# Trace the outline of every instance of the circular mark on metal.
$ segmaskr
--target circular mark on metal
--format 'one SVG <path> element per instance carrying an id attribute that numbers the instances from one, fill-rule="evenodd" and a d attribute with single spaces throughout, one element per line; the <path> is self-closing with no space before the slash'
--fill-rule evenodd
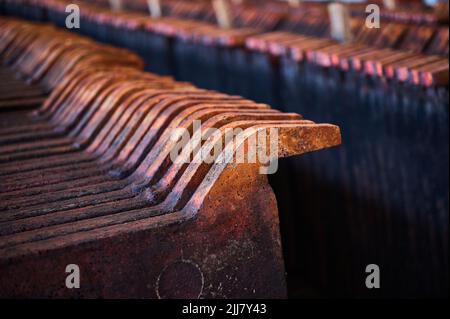
<path id="1" fill-rule="evenodd" d="M 156 294 L 159 299 L 197 299 L 201 296 L 204 284 L 204 277 L 198 265 L 189 260 L 180 260 L 165 267 L 158 277 L 156 284 Z"/>

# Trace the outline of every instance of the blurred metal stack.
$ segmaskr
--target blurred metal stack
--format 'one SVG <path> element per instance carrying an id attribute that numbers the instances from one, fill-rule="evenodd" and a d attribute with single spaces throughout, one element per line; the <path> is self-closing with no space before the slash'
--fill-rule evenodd
<path id="1" fill-rule="evenodd" d="M 389 297 L 448 296 L 448 103 L 448 40 L 448 5 L 435 11 L 419 2 L 401 1 L 397 9 L 382 8 L 380 29 L 370 29 L 365 26 L 365 5 L 352 5 L 351 31 L 354 38 L 345 44 L 331 39 L 330 26 L 326 4 L 306 3 L 296 9 L 269 1 L 261 5 L 233 6 L 234 28 L 223 29 L 211 23 L 212 7 L 201 3 L 189 4 L 178 1 L 164 2 L 163 18 L 151 19 L 142 11 L 146 8 L 139 1 L 129 9 L 137 9 L 141 12 L 114 12 L 105 7 L 97 7 L 81 2 L 82 22 L 80 32 L 107 43 L 128 48 L 143 57 L 147 69 L 160 74 L 170 74 L 178 80 L 191 82 L 201 87 L 244 96 L 289 112 L 299 112 L 316 121 L 336 123 L 342 128 L 344 146 L 322 153 L 281 161 L 281 172 L 270 179 L 278 199 L 290 296 L 303 296 L 305 287 L 309 289 L 307 296 Z M 25 1 L 5 12 L 46 19 L 64 28 L 66 1 L 48 1 L 39 4 L 34 1 Z M 365 265 L 377 263 L 383 271 L 383 289 L 375 291 L 366 289 L 363 280 Z"/>
<path id="2" fill-rule="evenodd" d="M 33 111 L 17 112 L 1 112 L 0 145 L 0 297 L 67 298 L 71 297 L 94 298 L 281 298 L 287 296 L 276 200 L 262 169 L 279 157 L 288 157 L 338 145 L 340 141 L 339 127 L 328 124 L 316 124 L 292 113 L 285 113 L 243 98 L 196 88 L 192 85 L 141 71 L 142 61 L 130 52 L 96 43 L 91 40 L 44 25 L 12 19 L 0 19 L 2 48 L 0 54 L 5 65 L 14 66 L 14 74 L 51 92 L 45 102 Z M 81 271 L 81 287 L 72 290 L 65 287 L 68 265 L 76 265 Z M 189 140 L 180 140 L 173 133 L 181 129 L 189 133 Z M 256 147 L 263 150 L 252 160 L 251 150 Z M 241 132 L 230 140 L 227 134 L 233 129 Z M 268 138 L 271 131 L 276 129 L 275 142 Z M 242 151 L 244 162 L 234 162 Z M 259 144 L 261 133 L 265 144 Z"/>

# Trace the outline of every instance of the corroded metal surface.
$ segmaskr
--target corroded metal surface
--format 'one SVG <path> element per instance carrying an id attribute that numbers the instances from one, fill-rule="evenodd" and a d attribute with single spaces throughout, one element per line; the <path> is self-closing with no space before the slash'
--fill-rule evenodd
<path id="1" fill-rule="evenodd" d="M 48 68 L 59 81 L 40 109 L 25 114 L 27 121 L 21 121 L 22 113 L 11 116 L 8 125 L 0 127 L 0 296 L 7 297 L 89 297 L 202 298 L 286 297 L 286 289 L 276 201 L 261 168 L 276 158 L 297 155 L 340 144 L 340 128 L 327 124 L 316 124 L 296 114 L 284 113 L 243 98 L 195 88 L 191 85 L 139 71 L 120 61 L 127 53 L 113 59 L 120 62 L 110 68 L 100 65 L 74 64 L 78 54 L 63 55 L 64 48 L 57 36 L 50 41 L 55 50 L 45 50 L 43 43 L 49 40 L 34 26 L 37 38 L 30 42 L 20 40 L 21 25 L 10 20 L 2 25 L 18 36 L 0 35 L 9 39 L 8 61 L 17 61 L 15 71 L 26 79 L 41 79 L 42 68 Z M 233 162 L 241 149 L 246 158 L 251 156 L 250 151 L 256 136 L 276 129 L 276 141 L 268 140 L 259 146 L 270 158 L 264 159 L 258 154 L 254 161 Z M 72 290 L 65 287 L 65 267 L 69 264 L 79 265 L 82 275 L 81 288 Z M 172 136 L 175 129 L 184 129 L 190 136 L 173 159 L 173 153 L 181 144 Z M 240 133 L 229 141 L 226 134 L 230 129 L 240 129 Z M 85 46 L 73 35 L 73 49 Z M 202 157 L 212 152 L 215 156 L 208 162 Z M 83 55 L 88 62 L 91 56 L 88 49 Z M 277 145 L 276 153 L 271 152 L 272 141 Z M 215 134 L 207 135 L 207 129 L 216 129 Z M 201 120 L 201 129 L 195 125 Z"/>

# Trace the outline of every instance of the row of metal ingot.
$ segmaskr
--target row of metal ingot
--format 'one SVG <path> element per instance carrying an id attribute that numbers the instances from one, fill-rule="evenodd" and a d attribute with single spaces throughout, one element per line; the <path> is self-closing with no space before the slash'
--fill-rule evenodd
<path id="1" fill-rule="evenodd" d="M 229 1 L 235 25 L 241 27 L 245 26 L 260 27 L 266 30 L 283 26 L 289 26 L 294 28 L 298 25 L 302 24 L 301 20 L 314 16 L 322 19 L 315 21 L 317 26 L 321 24 L 326 27 L 329 25 L 327 8 L 328 2 L 312 1 L 303 1 L 296 4 L 288 1 L 268 0 L 247 0 L 242 2 Z M 412 0 L 395 1 L 395 7 L 386 7 L 382 0 L 377 0 L 370 3 L 379 5 L 382 20 L 401 23 L 411 23 L 435 25 L 441 22 L 449 22 L 445 14 L 445 7 L 439 7 L 440 11 L 427 6 L 420 0 Z M 210 0 L 183 1 L 184 0 L 166 0 L 160 1 L 161 13 L 165 16 L 187 19 L 193 19 L 212 23 L 216 23 L 214 8 Z M 139 11 L 147 13 L 149 9 L 147 0 L 135 0 L 131 1 L 122 1 L 121 6 L 123 10 Z M 351 10 L 353 16 L 365 18 L 367 14 L 366 9 L 367 3 L 350 3 L 346 4 Z M 110 7 L 111 3 L 107 0 L 86 1 L 80 1 L 105 7 Z"/>
<path id="2" fill-rule="evenodd" d="M 0 23 L 0 35 L 2 39 L 0 46 L 2 63 L 8 66 L 15 71 L 29 83 L 39 83 L 44 90 L 51 91 L 74 68 L 80 69 L 93 66 L 103 68 L 120 65 L 124 67 L 143 68 L 143 64 L 140 58 L 125 50 L 98 44 L 87 38 L 71 34 L 49 25 L 26 23 L 15 19 L 1 18 Z"/>
<path id="3" fill-rule="evenodd" d="M 239 150 L 249 151 L 253 136 L 276 129 L 276 153 L 269 153 L 273 141 L 262 146 L 269 159 L 306 153 L 340 144 L 339 127 L 304 120 L 300 115 L 284 113 L 242 98 L 196 88 L 191 85 L 140 71 L 141 62 L 130 53 L 99 45 L 80 37 L 43 25 L 2 18 L 1 56 L 24 80 L 37 83 L 52 91 L 42 106 L 30 113 L 4 113 L 0 132 L 0 295 L 7 296 L 213 297 L 220 294 L 224 297 L 268 297 L 285 296 L 285 287 L 275 198 L 260 168 L 268 163 L 259 157 L 253 162 L 234 163 L 233 159 Z M 71 290 L 64 287 L 65 266 L 76 263 L 82 269 L 85 280 L 80 290 Z M 182 142 L 175 138 L 173 132 L 180 129 L 189 133 L 190 140 Z M 228 141 L 225 134 L 232 129 L 243 130 L 233 139 Z M 183 147 L 189 143 L 193 146 L 179 149 L 175 161 L 172 155 L 180 143 Z M 203 154 L 214 154 L 211 162 L 204 161 Z M 218 154 L 213 153 L 217 146 L 223 146 Z M 210 128 L 217 129 L 215 134 L 207 133 Z"/>
<path id="4" fill-rule="evenodd" d="M 282 56 L 299 62 L 304 61 L 327 68 L 332 67 L 346 71 L 350 70 L 401 82 L 409 82 L 416 85 L 433 86 L 448 86 L 448 80 L 449 64 L 448 57 L 441 55 L 428 55 L 412 50 L 405 50 L 381 49 L 376 47 L 355 43 L 341 44 L 331 40 L 302 36 L 290 33 L 275 32 L 249 37 L 246 42 L 247 47 L 253 50 L 267 53 L 278 57 Z M 436 50 L 448 54 L 448 28 L 447 30 L 447 41 L 438 44 L 442 50 Z"/>
<path id="5" fill-rule="evenodd" d="M 326 67 L 337 67 L 344 70 L 353 70 L 390 79 L 426 86 L 448 86 L 448 52 L 449 32 L 447 27 L 429 26 L 421 26 L 391 23 L 384 23 L 381 29 L 363 27 L 365 21 L 354 21 L 353 26 L 355 37 L 351 43 L 341 44 L 327 38 L 319 38 L 287 32 L 262 33 L 263 29 L 255 28 L 221 29 L 214 25 L 199 21 L 168 18 L 150 19 L 141 13 L 115 12 L 83 3 L 81 13 L 85 22 L 90 21 L 111 29 L 119 28 L 124 31 L 145 31 L 169 37 L 175 37 L 189 43 L 244 48 L 253 52 L 265 51 L 276 56 L 286 56 L 298 61 L 306 61 Z M 65 12 L 65 1 L 47 1 L 44 6 L 48 11 Z M 311 13 L 311 19 L 324 20 Z M 315 34 L 305 28 L 304 33 Z M 305 15 L 302 21 L 308 23 Z"/>

